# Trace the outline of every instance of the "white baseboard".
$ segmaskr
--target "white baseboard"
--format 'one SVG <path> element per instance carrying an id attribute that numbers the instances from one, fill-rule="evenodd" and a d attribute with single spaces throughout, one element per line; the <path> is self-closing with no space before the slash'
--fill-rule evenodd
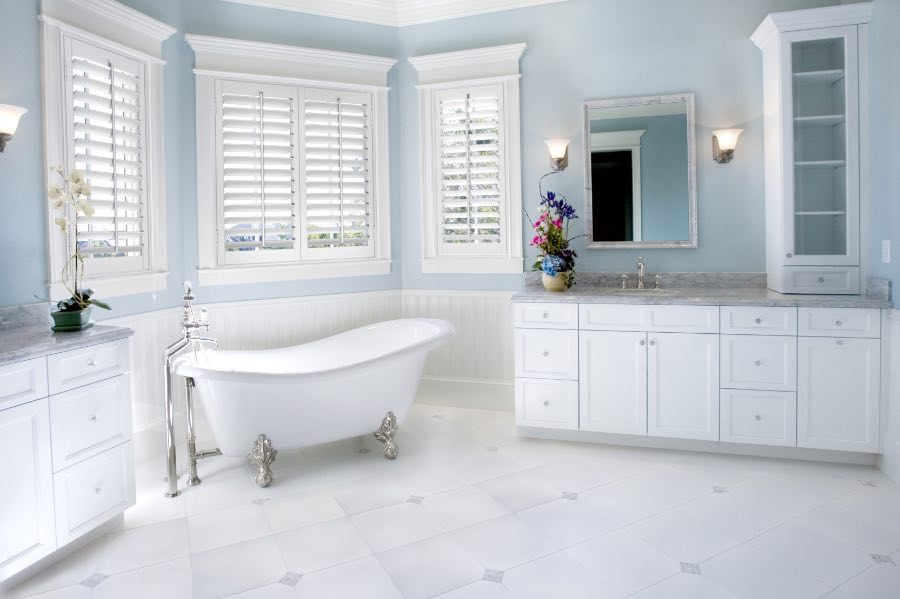
<path id="1" fill-rule="evenodd" d="M 519 426 L 517 430 L 521 436 L 546 439 L 659 449 L 677 450 L 773 458 L 829 462 L 873 466 L 876 462 L 876 454 L 788 447 L 780 447 L 667 438 L 600 433 L 588 431 L 581 431 L 546 429 Z"/>
<path id="2" fill-rule="evenodd" d="M 437 405 L 465 408 L 514 412 L 514 385 L 512 381 L 475 380 L 457 379 L 444 377 L 424 376 L 421 381 L 415 402 L 422 404 Z"/>

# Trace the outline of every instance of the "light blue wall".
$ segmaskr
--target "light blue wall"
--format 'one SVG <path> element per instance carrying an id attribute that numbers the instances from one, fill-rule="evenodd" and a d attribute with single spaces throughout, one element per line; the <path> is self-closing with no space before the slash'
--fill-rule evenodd
<path id="1" fill-rule="evenodd" d="M 529 47 L 521 62 L 523 202 L 530 210 L 537 202 L 536 180 L 548 170 L 549 160 L 543 140 L 553 137 L 571 137 L 569 168 L 549 183 L 582 209 L 584 205 L 582 104 L 583 100 L 684 92 L 696 93 L 699 225 L 699 250 L 579 251 L 578 269 L 582 271 L 631 270 L 640 253 L 651 271 L 761 271 L 765 270 L 761 58 L 749 37 L 768 12 L 837 4 L 826 0 L 763 0 L 745 1 L 697 0 L 645 0 L 625 2 L 618 0 L 572 0 L 563 3 L 404 28 L 400 37 L 402 57 L 525 41 Z M 424 275 L 420 268 L 419 210 L 418 129 L 414 117 L 416 110 L 415 71 L 404 63 L 399 73 L 402 115 L 401 157 L 409 167 L 402 181 L 404 243 L 403 282 L 404 287 L 516 288 L 518 276 L 460 276 Z M 711 130 L 727 127 L 744 128 L 733 163 L 718 166 L 711 157 Z M 530 265 L 536 252 L 528 248 L 525 263 Z"/>
<path id="2" fill-rule="evenodd" d="M 591 133 L 640 130 L 645 131 L 640 140 L 641 148 L 640 158 L 641 162 L 641 232 L 643 241 L 689 240 L 689 229 L 688 156 L 687 145 L 687 118 L 684 114 L 658 116 L 592 120 Z M 594 214 L 594 219 L 603 218 L 603 214 Z"/>
<path id="3" fill-rule="evenodd" d="M 164 43 L 165 75 L 165 138 L 168 245 L 170 277 L 168 290 L 158 294 L 110 298 L 114 311 L 95 315 L 100 318 L 120 316 L 172 306 L 180 300 L 181 280 L 195 279 L 198 260 L 197 244 L 194 79 L 193 54 L 183 38 L 185 32 L 387 56 L 395 56 L 398 31 L 393 28 L 235 4 L 217 0 L 120 0 L 124 3 L 180 30 Z M 46 295 L 46 247 L 40 76 L 39 0 L 3 0 L 0 4 L 0 19 L 5 31 L 0 38 L 0 101 L 30 108 L 15 139 L 0 158 L 0 200 L 4 213 L 0 221 L 0 277 L 5 287 L 0 307 L 34 301 L 32 294 Z M 387 289 L 399 287 L 400 229 L 399 216 L 394 214 L 392 252 L 395 273 L 385 276 L 197 288 L 196 293 L 202 301 L 223 301 Z M 391 179 L 400 180 L 399 159 L 392 155 Z M 390 107 L 392 123 L 400 123 L 395 104 Z M 396 125 L 390 136 L 396 137 Z"/>
<path id="4" fill-rule="evenodd" d="M 870 26 L 871 106 L 871 142 L 870 147 L 872 215 L 871 235 L 862 237 L 870 242 L 873 274 L 893 279 L 895 293 L 900 285 L 900 30 L 900 0 L 874 0 L 873 20 Z M 881 239 L 892 239 L 893 247 L 892 264 L 882 264 L 881 259 Z"/>

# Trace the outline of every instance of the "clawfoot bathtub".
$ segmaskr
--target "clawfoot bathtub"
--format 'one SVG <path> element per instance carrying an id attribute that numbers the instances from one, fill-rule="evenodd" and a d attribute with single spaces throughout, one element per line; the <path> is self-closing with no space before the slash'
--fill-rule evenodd
<path id="1" fill-rule="evenodd" d="M 248 455 L 259 467 L 256 483 L 266 487 L 272 480 L 270 466 L 278 450 L 289 450 L 373 433 L 384 445 L 385 456 L 393 460 L 398 450 L 392 436 L 411 408 L 428 353 L 448 341 L 456 333 L 450 322 L 430 319 L 400 319 L 363 327 L 303 345 L 272 350 L 205 350 L 183 356 L 174 365 L 175 372 L 192 380 L 219 448 L 225 456 Z"/>

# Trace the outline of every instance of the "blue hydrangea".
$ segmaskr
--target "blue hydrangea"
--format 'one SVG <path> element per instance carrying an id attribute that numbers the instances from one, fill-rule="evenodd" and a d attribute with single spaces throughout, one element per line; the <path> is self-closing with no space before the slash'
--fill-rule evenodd
<path id="1" fill-rule="evenodd" d="M 541 266 L 543 272 L 550 276 L 556 276 L 565 266 L 565 260 L 559 256 L 555 255 L 547 255 L 542 259 Z"/>

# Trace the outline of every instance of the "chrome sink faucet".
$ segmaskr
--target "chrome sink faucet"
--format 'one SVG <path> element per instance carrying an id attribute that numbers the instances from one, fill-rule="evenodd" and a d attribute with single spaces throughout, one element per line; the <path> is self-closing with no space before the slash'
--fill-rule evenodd
<path id="1" fill-rule="evenodd" d="M 637 264 L 637 274 L 638 280 L 637 285 L 637 289 L 644 289 L 645 287 L 644 281 L 645 267 L 642 257 L 639 257 Z"/>

